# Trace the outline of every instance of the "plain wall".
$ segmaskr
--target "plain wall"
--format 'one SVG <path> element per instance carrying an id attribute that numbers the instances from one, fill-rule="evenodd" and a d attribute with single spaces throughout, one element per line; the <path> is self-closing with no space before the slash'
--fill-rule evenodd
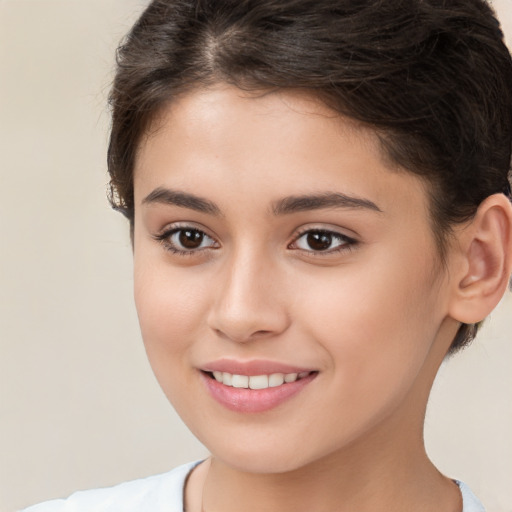
<path id="1" fill-rule="evenodd" d="M 109 119 L 106 103 L 116 45 L 147 2 L 139 0 L 2 0 L 0 8 L 0 512 L 8 512 L 41 500 L 68 495 L 78 489 L 103 486 L 167 470 L 182 462 L 202 457 L 207 453 L 181 423 L 160 390 L 146 360 L 140 336 L 132 296 L 131 253 L 127 225 L 121 216 L 110 210 L 106 200 L 107 181 L 105 159 Z M 429 452 L 445 473 L 467 482 L 489 507 L 489 512 L 512 512 L 512 336 L 512 297 L 509 293 L 472 347 L 445 364 L 437 380 L 428 413 L 426 437 Z M 507 31 L 512 37 L 512 0 L 494 1 Z"/>

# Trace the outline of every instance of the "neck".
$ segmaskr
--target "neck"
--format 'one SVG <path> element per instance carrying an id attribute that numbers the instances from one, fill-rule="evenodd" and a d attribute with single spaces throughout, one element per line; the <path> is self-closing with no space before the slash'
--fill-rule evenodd
<path id="1" fill-rule="evenodd" d="M 254 474 L 237 469 L 213 457 L 199 468 L 196 497 L 201 494 L 201 500 L 196 500 L 196 508 L 186 508 L 190 512 L 238 512 L 242 507 L 245 512 L 343 512 L 374 512 L 378 510 L 392 510 L 396 512 L 432 512 L 460 512 L 462 506 L 460 493 L 455 485 L 436 470 L 426 455 L 421 436 L 414 439 L 394 436 L 394 443 L 380 430 L 367 435 L 364 441 L 302 467 L 285 473 Z"/>

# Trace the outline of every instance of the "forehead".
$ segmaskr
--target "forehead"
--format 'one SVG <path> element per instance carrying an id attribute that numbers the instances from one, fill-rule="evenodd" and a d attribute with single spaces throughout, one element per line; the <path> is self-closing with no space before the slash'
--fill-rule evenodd
<path id="1" fill-rule="evenodd" d="M 295 90 L 283 90 L 271 92 L 249 93 L 231 86 L 220 85 L 213 88 L 188 92 L 169 104 L 160 113 L 140 145 L 135 166 L 135 188 L 136 202 L 157 187 L 166 186 L 192 188 L 207 188 L 209 193 L 215 191 L 218 181 L 241 187 L 237 191 L 251 197 L 255 189 L 267 188 L 269 201 L 279 198 L 271 196 L 281 193 L 288 195 L 342 188 L 344 193 L 368 194 L 385 203 L 390 201 L 390 196 L 398 195 L 400 186 L 420 189 L 420 203 L 406 202 L 405 207 L 424 207 L 425 186 L 417 177 L 394 166 L 383 155 L 379 139 L 375 131 L 341 115 L 328 107 L 311 93 Z"/>
<path id="2" fill-rule="evenodd" d="M 140 155 L 145 153 L 148 147 L 154 146 L 152 140 L 156 137 L 180 138 L 198 143 L 202 141 L 214 144 L 220 149 L 229 146 L 234 148 L 236 143 L 247 143 L 251 138 L 257 142 L 261 142 L 260 137 L 256 140 L 255 135 L 267 132 L 270 140 L 269 125 L 280 132 L 290 146 L 300 138 L 309 138 L 312 143 L 318 144 L 323 140 L 327 146 L 335 136 L 358 138 L 358 145 L 366 145 L 365 150 L 373 152 L 379 151 L 380 145 L 376 132 L 354 120 L 343 116 L 329 107 L 309 90 L 288 89 L 271 91 L 245 91 L 226 84 L 218 84 L 206 89 L 198 89 L 180 95 L 163 107 L 157 114 L 139 145 L 138 158 L 136 169 L 140 168 Z"/>

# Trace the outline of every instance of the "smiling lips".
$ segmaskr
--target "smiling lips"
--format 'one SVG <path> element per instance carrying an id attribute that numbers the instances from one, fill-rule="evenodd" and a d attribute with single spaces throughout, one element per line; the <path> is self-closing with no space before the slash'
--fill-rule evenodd
<path id="1" fill-rule="evenodd" d="M 234 374 L 214 370 L 213 375 L 216 381 L 225 385 L 237 388 L 243 388 L 255 390 L 271 388 L 280 386 L 286 383 L 291 383 L 308 376 L 312 372 L 288 373 L 273 373 L 269 375 L 259 375 L 253 376 Z"/>
<path id="2" fill-rule="evenodd" d="M 261 362 L 243 363 L 235 363 L 217 362 L 203 369 L 200 373 L 203 381 L 212 397 L 219 403 L 231 411 L 242 413 L 254 413 L 267 411 L 280 405 L 298 393 L 318 375 L 318 371 L 311 371 L 287 366 Z"/>

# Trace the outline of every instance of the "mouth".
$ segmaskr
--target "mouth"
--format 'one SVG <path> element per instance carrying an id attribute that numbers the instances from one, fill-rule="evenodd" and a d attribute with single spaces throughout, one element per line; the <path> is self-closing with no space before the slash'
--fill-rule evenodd
<path id="1" fill-rule="evenodd" d="M 206 371 L 202 372 L 211 379 L 225 386 L 242 389 L 260 390 L 277 387 L 293 383 L 299 380 L 304 379 L 317 372 L 311 371 L 307 371 L 296 373 L 277 373 L 257 375 L 251 375 L 233 374 L 228 372 L 214 371 L 211 372 Z"/>
<path id="2" fill-rule="evenodd" d="M 231 411 L 239 413 L 260 413 L 272 410 L 287 402 L 293 397 L 301 392 L 317 377 L 319 371 L 301 371 L 286 373 L 277 372 L 248 375 L 241 373 L 233 373 L 217 370 L 201 370 L 200 374 L 209 394 L 217 403 Z"/>

